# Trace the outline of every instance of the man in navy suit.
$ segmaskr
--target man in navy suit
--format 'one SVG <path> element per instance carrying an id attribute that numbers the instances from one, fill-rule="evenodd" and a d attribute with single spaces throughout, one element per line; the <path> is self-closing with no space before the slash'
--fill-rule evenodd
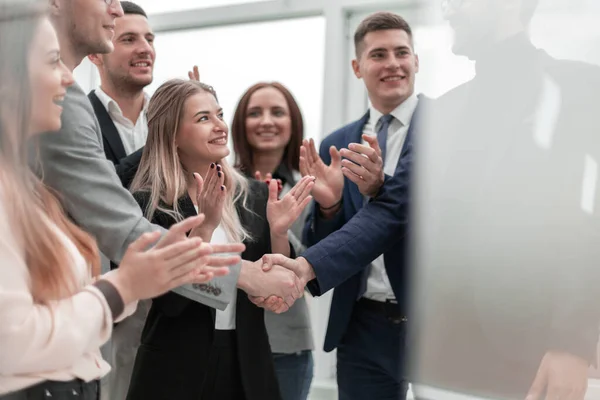
<path id="1" fill-rule="evenodd" d="M 377 193 L 386 179 L 393 175 L 400 160 L 408 158 L 415 125 L 413 121 L 420 100 L 414 92 L 415 75 L 419 67 L 418 57 L 414 52 L 411 28 L 403 18 L 392 13 L 380 12 L 371 15 L 361 22 L 355 34 L 356 59 L 351 62 L 355 75 L 364 81 L 371 105 L 365 115 L 358 120 L 339 129 L 324 139 L 318 155 L 313 142 L 305 143 L 301 151 L 301 173 L 317 177 L 313 194 L 315 202 L 304 232 L 305 245 L 312 246 L 343 226 Z M 335 288 L 324 349 L 329 352 L 337 347 L 337 377 L 340 400 L 365 399 L 402 399 L 406 397 L 407 384 L 402 375 L 403 354 L 402 350 L 407 318 L 404 263 L 405 243 L 401 240 L 396 248 L 378 257 L 364 270 L 358 272 Z"/>
<path id="2" fill-rule="evenodd" d="M 582 400 L 587 386 L 587 367 L 595 360 L 600 308 L 597 303 L 599 245 L 597 222 L 600 209 L 596 171 L 600 155 L 597 130 L 597 94 L 600 87 L 600 68 L 582 63 L 557 60 L 532 45 L 525 32 L 537 0 L 444 0 L 446 15 L 457 34 L 453 51 L 477 61 L 475 78 L 439 99 L 419 140 L 417 200 L 419 207 L 415 252 L 419 275 L 417 295 L 411 303 L 419 312 L 411 315 L 411 331 L 418 316 L 412 379 L 432 387 L 487 398 L 567 399 Z M 396 245 L 405 234 L 408 217 L 408 197 L 412 156 L 409 152 L 377 196 L 341 229 L 311 248 L 295 261 L 276 256 L 264 258 L 267 262 L 281 264 L 295 270 L 312 289 L 322 293 L 338 285 L 362 269 L 364 264 Z M 448 397 L 448 392 L 422 392 L 422 398 L 433 399 Z"/>

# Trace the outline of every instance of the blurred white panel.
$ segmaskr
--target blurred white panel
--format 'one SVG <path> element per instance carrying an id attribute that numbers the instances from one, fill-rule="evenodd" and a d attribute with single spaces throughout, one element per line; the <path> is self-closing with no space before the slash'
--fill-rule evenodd
<path id="1" fill-rule="evenodd" d="M 168 12 L 172 12 L 193 9 L 203 8 L 220 7 L 230 5 L 271 1 L 269 0 L 176 0 L 172 1 L 156 0 L 137 0 L 134 2 L 143 7 L 148 14 L 152 14 Z"/>
<path id="2" fill-rule="evenodd" d="M 260 81 L 278 81 L 288 87 L 300 105 L 305 122 L 305 137 L 319 139 L 321 135 L 325 31 L 325 19 L 321 17 L 308 18 L 249 24 L 164 33 L 158 35 L 155 42 L 157 57 L 154 82 L 148 89 L 151 94 L 159 85 L 172 78 L 187 78 L 187 73 L 195 64 L 199 66 L 202 81 L 213 86 L 217 92 L 220 103 L 224 110 L 226 120 L 230 124 L 238 101 L 247 88 Z"/>

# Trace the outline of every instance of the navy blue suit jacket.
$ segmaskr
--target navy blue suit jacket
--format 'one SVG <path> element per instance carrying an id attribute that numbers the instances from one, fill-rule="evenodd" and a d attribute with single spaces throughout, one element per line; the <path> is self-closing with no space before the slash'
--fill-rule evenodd
<path id="1" fill-rule="evenodd" d="M 407 224 L 397 224 L 390 226 L 396 220 L 390 214 L 392 206 L 381 202 L 398 183 L 408 189 L 408 179 L 412 158 L 412 143 L 419 113 L 424 101 L 421 95 L 416 109 L 405 140 L 397 167 L 395 177 L 386 176 L 386 182 L 381 193 L 373 203 L 381 203 L 364 207 L 364 198 L 355 183 L 345 178 L 341 210 L 329 221 L 319 216 L 319 206 L 315 203 L 304 230 L 304 243 L 311 247 L 303 255 L 314 267 L 318 282 L 313 282 L 308 286 L 313 294 L 319 295 L 335 287 L 324 346 L 324 351 L 331 351 L 338 346 L 347 328 L 358 294 L 363 270 L 372 261 L 383 253 L 387 274 L 402 313 L 406 313 L 406 254 L 407 246 L 405 241 Z M 333 145 L 338 149 L 345 148 L 351 143 L 360 143 L 364 127 L 369 118 L 369 111 L 362 118 L 341 128 L 325 138 L 320 146 L 320 156 L 327 165 L 332 161 L 328 149 Z M 409 190 L 393 191 L 404 204 L 408 204 Z M 360 211 L 365 208 L 371 211 L 370 217 L 362 217 Z M 357 218 L 358 220 L 340 232 L 341 227 Z M 379 236 L 385 236 L 385 241 L 377 242 Z"/>

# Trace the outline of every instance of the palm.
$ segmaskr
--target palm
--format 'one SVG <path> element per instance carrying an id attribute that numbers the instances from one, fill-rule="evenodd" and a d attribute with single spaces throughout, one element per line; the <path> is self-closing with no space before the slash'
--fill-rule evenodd
<path id="1" fill-rule="evenodd" d="M 267 205 L 267 217 L 269 224 L 272 233 L 279 235 L 287 234 L 287 232 L 303 211 L 310 202 L 312 198 L 310 194 L 314 186 L 314 177 L 303 177 L 281 200 L 277 197 L 278 189 L 276 181 L 271 181 L 269 185 L 269 197 Z"/>
<path id="2" fill-rule="evenodd" d="M 329 166 L 325 165 L 321 160 L 319 160 L 312 175 L 316 177 L 315 185 L 313 189 L 313 196 L 318 203 L 326 207 L 330 206 L 338 202 L 342 195 L 344 184 L 344 177 L 341 169 L 331 165 Z"/>

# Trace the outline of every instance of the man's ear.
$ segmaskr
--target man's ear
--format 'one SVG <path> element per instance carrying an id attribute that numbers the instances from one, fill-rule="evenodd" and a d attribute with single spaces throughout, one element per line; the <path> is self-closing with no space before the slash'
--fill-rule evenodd
<path id="1" fill-rule="evenodd" d="M 352 68 L 355 75 L 358 79 L 362 79 L 362 75 L 360 71 L 360 67 L 359 62 L 357 59 L 353 59 L 352 62 Z"/>
<path id="2" fill-rule="evenodd" d="M 415 73 L 418 73 L 419 71 L 419 59 L 418 55 L 415 54 Z"/>
<path id="3" fill-rule="evenodd" d="M 101 56 L 98 54 L 91 54 L 87 56 L 89 57 L 88 58 L 94 65 L 98 66 L 98 67 L 103 65 L 103 61 Z"/>

